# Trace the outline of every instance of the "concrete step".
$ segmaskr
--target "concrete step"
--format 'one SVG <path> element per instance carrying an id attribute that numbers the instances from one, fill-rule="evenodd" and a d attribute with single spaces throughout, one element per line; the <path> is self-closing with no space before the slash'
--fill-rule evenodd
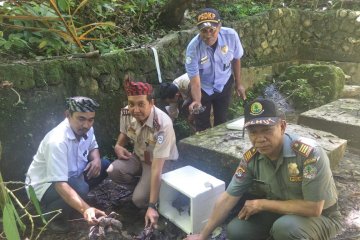
<path id="1" fill-rule="evenodd" d="M 351 98 L 360 99 L 360 86 L 358 85 L 345 85 L 343 90 L 341 94 L 341 98 Z"/>
<path id="2" fill-rule="evenodd" d="M 216 177 L 224 181 L 228 184 L 235 171 L 244 152 L 251 148 L 251 143 L 246 133 L 244 139 L 242 136 L 242 131 L 236 130 L 228 130 L 225 123 L 216 127 L 181 140 L 178 144 L 178 146 L 180 157 L 177 162 L 182 166 L 190 165 Z M 301 136 L 307 137 L 312 139 L 316 139 L 325 150 L 329 156 L 331 167 L 335 168 L 343 157 L 347 142 L 330 133 L 312 129 L 294 124 L 288 124 L 287 128 L 287 132 L 291 132 Z"/>
<path id="3" fill-rule="evenodd" d="M 338 99 L 338 100 L 308 111 L 301 113 L 298 119 L 298 124 L 307 126 L 311 128 L 326 131 L 348 140 L 348 144 L 356 148 L 360 148 L 360 99 Z"/>

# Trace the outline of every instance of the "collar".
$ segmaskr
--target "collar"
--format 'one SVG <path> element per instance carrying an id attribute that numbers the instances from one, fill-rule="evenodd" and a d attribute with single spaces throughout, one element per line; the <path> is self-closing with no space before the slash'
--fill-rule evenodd
<path id="1" fill-rule="evenodd" d="M 293 140 L 289 135 L 285 133 L 283 137 L 283 145 L 281 154 L 278 159 L 278 161 L 280 161 L 282 163 L 285 157 L 286 158 L 295 157 L 296 155 L 293 150 L 292 151 L 291 145 L 293 141 Z M 258 159 L 267 159 L 264 155 L 260 154 L 259 155 Z"/>
<path id="2" fill-rule="evenodd" d="M 224 44 L 224 40 L 223 40 L 221 32 L 222 28 L 220 28 L 217 41 L 217 45 L 215 49 L 214 49 L 215 51 L 222 47 Z M 202 42 L 202 39 L 199 33 L 198 36 L 198 37 L 200 41 L 200 49 L 205 50 L 208 48 L 212 48 L 212 47 L 207 45 L 203 40 Z"/>
<path id="3" fill-rule="evenodd" d="M 138 126 L 140 127 L 147 126 L 151 128 L 153 128 L 153 122 L 155 114 L 155 106 L 153 106 L 149 115 L 147 119 L 143 125 L 140 124 L 140 122 L 138 122 L 135 118 L 131 116 L 131 123 L 136 126 L 138 127 Z"/>
<path id="4" fill-rule="evenodd" d="M 66 131 L 66 135 L 69 140 L 77 140 L 76 136 L 71 127 L 69 122 L 68 118 L 65 118 L 64 123 L 65 121 Z M 86 134 L 79 140 L 84 139 L 85 141 L 88 137 L 88 135 Z"/>
<path id="5" fill-rule="evenodd" d="M 286 132 L 283 137 L 283 156 L 284 158 L 295 157 L 296 155 L 294 151 L 292 149 L 292 145 L 291 147 L 293 140 L 290 135 L 289 136 Z"/>
<path id="6" fill-rule="evenodd" d="M 151 128 L 153 128 L 153 123 L 155 115 L 155 106 L 152 107 L 152 108 L 149 116 L 144 124 L 145 125 L 146 125 Z"/>

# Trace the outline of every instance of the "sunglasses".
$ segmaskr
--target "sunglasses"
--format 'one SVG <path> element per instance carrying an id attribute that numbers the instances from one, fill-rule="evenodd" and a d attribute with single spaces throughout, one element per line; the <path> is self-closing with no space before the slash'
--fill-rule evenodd
<path id="1" fill-rule="evenodd" d="M 203 34 L 207 34 L 208 33 L 213 34 L 217 31 L 217 27 L 206 27 L 204 28 L 203 28 L 199 31 Z"/>

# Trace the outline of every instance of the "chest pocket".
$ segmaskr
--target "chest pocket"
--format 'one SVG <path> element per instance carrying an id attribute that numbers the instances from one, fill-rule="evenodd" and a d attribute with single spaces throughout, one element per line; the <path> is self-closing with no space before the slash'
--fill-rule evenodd
<path id="1" fill-rule="evenodd" d="M 151 152 L 152 153 L 155 147 L 156 143 L 156 139 L 153 137 L 154 138 L 149 137 L 147 140 L 148 146 L 147 145 L 147 150 Z"/>
<path id="2" fill-rule="evenodd" d="M 205 74 L 210 73 L 212 68 L 211 66 L 211 62 L 209 57 L 207 56 L 203 57 L 202 57 L 199 62 L 199 70 L 200 74 Z"/>
<path id="3" fill-rule="evenodd" d="M 221 62 L 222 66 L 221 66 L 223 71 L 227 70 L 231 66 L 231 62 L 233 59 L 233 53 L 230 51 L 229 51 L 225 54 L 221 54 Z"/>
<path id="4" fill-rule="evenodd" d="M 254 179 L 253 178 L 252 185 L 249 190 L 249 194 L 250 193 L 256 196 L 261 198 L 265 198 L 270 195 L 271 191 L 271 189 L 270 185 L 260 180 Z"/>
<path id="5" fill-rule="evenodd" d="M 129 128 L 126 134 L 129 139 L 130 139 L 132 143 L 135 143 L 136 141 L 136 137 L 135 130 L 134 130 L 130 128 Z"/>

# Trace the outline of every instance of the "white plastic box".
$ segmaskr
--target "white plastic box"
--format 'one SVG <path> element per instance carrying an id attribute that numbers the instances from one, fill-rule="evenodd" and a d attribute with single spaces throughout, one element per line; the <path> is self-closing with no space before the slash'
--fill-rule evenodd
<path id="1" fill-rule="evenodd" d="M 159 199 L 159 213 L 168 219 L 188 234 L 191 233 L 199 233 L 200 231 L 207 222 L 213 209 L 215 202 L 219 195 L 225 191 L 225 182 L 214 177 L 191 166 L 186 166 L 162 175 L 162 181 Z M 180 196 L 185 200 L 186 206 L 182 207 L 180 212 L 178 208 L 174 207 L 174 200 L 178 200 Z"/>

